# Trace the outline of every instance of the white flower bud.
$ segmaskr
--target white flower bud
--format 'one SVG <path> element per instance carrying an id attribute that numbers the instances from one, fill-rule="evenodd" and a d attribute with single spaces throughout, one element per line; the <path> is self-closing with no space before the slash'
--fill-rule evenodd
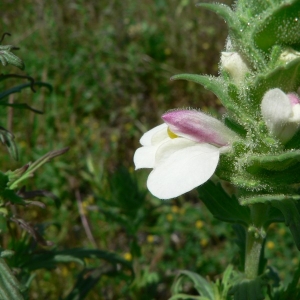
<path id="1" fill-rule="evenodd" d="M 264 96 L 261 105 L 261 109 L 263 118 L 267 126 L 271 133 L 284 143 L 288 142 L 294 135 L 298 130 L 300 126 L 300 103 L 299 99 L 297 95 L 292 93 L 286 94 L 282 91 L 277 88 L 268 91 Z"/>
<path id="2" fill-rule="evenodd" d="M 243 81 L 247 72 L 249 72 L 249 69 L 247 65 L 242 58 L 239 53 L 235 52 L 221 52 L 221 65 L 222 69 L 228 72 L 235 83 L 235 84 L 240 85 Z"/>
<path id="3" fill-rule="evenodd" d="M 291 61 L 300 57 L 300 52 L 298 52 L 290 48 L 288 48 L 282 52 L 279 58 L 280 61 L 284 63 L 287 63 Z"/>

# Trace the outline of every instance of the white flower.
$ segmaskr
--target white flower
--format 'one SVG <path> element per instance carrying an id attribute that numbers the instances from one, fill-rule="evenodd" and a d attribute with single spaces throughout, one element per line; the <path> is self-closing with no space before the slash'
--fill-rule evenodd
<path id="1" fill-rule="evenodd" d="M 221 52 L 221 65 L 222 69 L 229 73 L 235 84 L 240 85 L 243 81 L 247 72 L 249 72 L 249 69 L 247 65 L 244 61 L 240 54 L 236 52 Z"/>
<path id="2" fill-rule="evenodd" d="M 236 138 L 236 134 L 229 129 L 220 121 L 201 112 L 193 110 L 177 110 L 166 113 L 162 117 L 165 123 L 158 126 L 145 133 L 139 142 L 144 146 L 136 150 L 134 157 L 134 161 L 136 169 L 145 168 L 154 168 L 148 177 L 147 186 L 151 193 L 155 196 L 162 199 L 168 199 L 176 197 L 189 191 L 207 181 L 214 173 L 219 160 L 220 153 L 228 150 L 231 143 Z"/>
<path id="3" fill-rule="evenodd" d="M 292 138 L 299 128 L 300 124 L 300 102 L 298 97 L 295 93 L 286 94 L 278 88 L 276 88 L 268 91 L 264 96 L 261 105 L 261 109 L 263 118 L 270 132 L 279 139 L 282 143 L 286 143 L 288 141 Z"/>

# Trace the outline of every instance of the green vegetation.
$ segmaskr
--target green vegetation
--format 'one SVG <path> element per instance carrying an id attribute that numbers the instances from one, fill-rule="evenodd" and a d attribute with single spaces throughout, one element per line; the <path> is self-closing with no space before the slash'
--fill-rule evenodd
<path id="1" fill-rule="evenodd" d="M 8 261 L 21 280 L 31 283 L 28 293 L 29 299 L 81 299 L 77 298 L 76 287 L 87 293 L 87 299 L 168 299 L 177 270 L 186 269 L 217 278 L 228 263 L 237 259 L 238 249 L 233 239 L 233 229 L 214 219 L 199 201 L 195 192 L 171 201 L 162 201 L 154 198 L 146 191 L 145 182 L 148 171 L 134 172 L 132 158 L 142 133 L 161 122 L 160 115 L 168 109 L 193 106 L 217 115 L 220 109 L 219 103 L 212 94 L 194 83 L 182 81 L 170 82 L 168 78 L 179 73 L 217 74 L 220 50 L 224 47 L 227 32 L 224 22 L 212 13 L 194 6 L 197 2 L 191 0 L 119 1 L 97 0 L 57 1 L 7 1 L 2 1 L 0 16 L 2 33 L 9 32 L 13 35 L 5 38 L 5 43 L 21 47 L 17 54 L 25 61 L 25 72 L 12 66 L 2 67 L 1 73 L 27 74 L 36 80 L 49 83 L 54 88 L 51 93 L 46 87 L 37 87 L 35 93 L 28 89 L 9 97 L 10 103 L 24 103 L 43 111 L 43 115 L 24 110 L 1 107 L 1 125 L 14 133 L 19 152 L 19 161 L 13 161 L 3 146 L 1 160 L 2 170 L 19 168 L 29 161 L 34 161 L 51 150 L 70 147 L 69 152 L 47 164 L 25 183 L 28 189 L 41 189 L 50 191 L 61 199 L 61 206 L 57 208 L 52 198 L 43 198 L 46 208 L 35 206 L 14 209 L 16 215 L 33 224 L 51 245 L 37 245 L 30 235 L 13 223 L 6 224 L 1 220 L 1 247 L 17 251 Z M 280 271 L 289 257 L 296 257 L 296 249 L 284 225 L 279 228 L 280 235 L 267 245 L 267 255 Z M 13 79 L 2 82 L 1 90 L 5 90 L 27 79 Z M 75 255 L 78 259 L 66 259 L 71 248 L 91 249 L 88 254 L 78 249 Z M 298 264 L 298 259 L 292 259 L 290 271 Z M 24 261 L 29 254 L 34 261 Z M 193 292 L 187 282 L 186 291 Z M 95 253 L 92 248 L 104 251 Z"/>

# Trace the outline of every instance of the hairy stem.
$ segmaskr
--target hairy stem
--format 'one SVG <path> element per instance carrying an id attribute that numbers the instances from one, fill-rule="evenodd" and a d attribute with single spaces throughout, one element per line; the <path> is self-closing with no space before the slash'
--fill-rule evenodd
<path id="1" fill-rule="evenodd" d="M 256 278 L 259 274 L 260 260 L 264 242 L 265 236 L 265 230 L 263 226 L 267 211 L 267 206 L 263 204 L 255 204 L 250 207 L 253 226 L 248 228 L 246 244 L 246 249 L 245 270 L 245 274 L 248 279 L 252 279 Z"/>

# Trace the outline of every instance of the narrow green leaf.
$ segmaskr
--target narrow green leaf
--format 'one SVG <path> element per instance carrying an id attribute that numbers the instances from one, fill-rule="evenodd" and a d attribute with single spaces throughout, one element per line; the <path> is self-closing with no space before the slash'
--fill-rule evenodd
<path id="1" fill-rule="evenodd" d="M 0 102 L 0 106 L 5 106 L 21 109 L 27 109 L 34 112 L 39 114 L 43 114 L 43 112 L 34 108 L 30 107 L 28 104 L 24 103 L 14 103 Z"/>
<path id="2" fill-rule="evenodd" d="M 243 197 L 239 198 L 239 201 L 241 205 L 249 205 L 257 203 L 271 203 L 272 201 L 276 201 L 281 202 L 281 201 L 285 202 L 291 199 L 294 200 L 300 200 L 300 195 L 294 194 L 260 194 L 262 195 L 258 195 L 247 197 Z"/>
<path id="3" fill-rule="evenodd" d="M 222 281 L 222 298 L 220 299 L 226 299 L 227 295 L 232 283 L 231 283 L 234 272 L 233 267 L 234 266 L 230 264 L 230 266 L 229 264 L 223 274 Z"/>
<path id="4" fill-rule="evenodd" d="M 75 248 L 75 249 L 56 251 L 55 250 L 51 251 L 45 251 L 39 254 L 34 254 L 20 267 L 24 268 L 28 268 L 29 270 L 33 270 L 42 268 L 53 267 L 59 262 L 65 262 L 74 261 L 79 262 L 79 260 L 83 260 L 85 258 L 98 259 L 102 259 L 107 261 L 113 264 L 120 264 L 131 270 L 133 275 L 133 271 L 131 263 L 125 260 L 116 254 L 111 252 L 95 249 L 91 249 Z"/>
<path id="5" fill-rule="evenodd" d="M 1 142 L 5 145 L 9 152 L 10 156 L 16 160 L 18 160 L 18 152 L 17 147 L 14 141 L 14 135 L 4 128 L 0 126 L 0 138 Z"/>
<path id="6" fill-rule="evenodd" d="M 209 300 L 211 299 L 206 297 L 200 296 L 190 295 L 186 294 L 181 293 L 174 295 L 169 298 L 168 300 Z"/>
<path id="7" fill-rule="evenodd" d="M 33 82 L 29 83 L 22 84 L 9 89 L 2 92 L 0 92 L 0 101 L 10 95 L 15 93 L 20 92 L 24 89 L 28 88 L 29 87 L 36 86 L 40 87 L 44 87 L 48 88 L 49 92 L 53 91 L 52 90 L 52 86 L 50 84 L 43 82 L 35 82 L 32 78 Z M 26 76 L 25 78 L 27 78 Z"/>
<path id="8" fill-rule="evenodd" d="M 244 207 L 240 205 L 238 201 L 234 196 L 230 197 L 223 189 L 220 184 L 215 184 L 210 180 L 205 183 L 197 188 L 200 198 L 212 214 L 216 218 L 223 221 L 233 223 L 238 223 L 246 225 L 250 222 L 250 212 L 248 207 Z"/>
<path id="9" fill-rule="evenodd" d="M 201 296 L 206 298 L 210 300 L 214 300 L 215 298 L 213 286 L 214 284 L 209 282 L 204 278 L 198 274 L 190 271 L 185 270 L 181 270 L 178 277 L 175 282 L 172 288 L 172 293 L 176 295 L 180 293 L 181 291 L 181 283 L 184 278 L 184 277 L 188 277 L 193 282 L 194 286 L 194 287 Z"/>
<path id="10" fill-rule="evenodd" d="M 1 250 L 0 257 L 3 258 L 9 258 L 13 256 L 14 254 L 15 256 L 15 252 L 11 250 Z"/>
<path id="11" fill-rule="evenodd" d="M 36 197 L 47 197 L 52 199 L 53 200 L 56 207 L 57 208 L 59 208 L 61 204 L 61 202 L 59 198 L 57 196 L 50 192 L 45 190 L 42 190 L 26 191 L 26 189 L 24 185 L 18 192 L 18 194 L 23 200 L 32 199 Z M 28 204 L 33 204 L 37 203 L 38 205 L 37 201 L 25 201 L 27 205 Z M 42 205 L 43 207 L 43 204 Z"/>
<path id="12" fill-rule="evenodd" d="M 238 18 L 236 17 L 234 12 L 233 12 L 229 6 L 223 4 L 215 3 L 199 3 L 201 4 L 197 4 L 197 6 L 205 8 L 210 10 L 214 12 L 221 17 L 226 21 L 227 25 L 231 31 L 235 32 L 239 30 L 240 26 Z"/>
<path id="13" fill-rule="evenodd" d="M 25 287 L 20 284 L 12 273 L 8 266 L 3 258 L 0 258 L 0 292 L 1 300 L 22 300 L 24 299 L 21 293 L 22 292 L 26 289 Z"/>
<path id="14" fill-rule="evenodd" d="M 39 159 L 33 163 L 32 164 L 28 164 L 28 168 L 26 169 L 24 173 L 21 174 L 19 178 L 10 178 L 9 187 L 10 189 L 14 189 L 24 180 L 32 176 L 36 170 L 44 164 L 48 162 L 53 158 L 63 154 L 69 150 L 69 148 L 68 147 L 60 150 L 56 150 L 52 151 L 49 152 Z"/>
<path id="15" fill-rule="evenodd" d="M 203 86 L 208 90 L 214 93 L 226 108 L 230 111 L 235 112 L 236 108 L 232 100 L 229 96 L 227 92 L 227 83 L 220 77 L 216 77 L 203 75 L 191 74 L 179 74 L 172 77 L 171 76 L 171 80 L 185 80 L 194 82 Z"/>

